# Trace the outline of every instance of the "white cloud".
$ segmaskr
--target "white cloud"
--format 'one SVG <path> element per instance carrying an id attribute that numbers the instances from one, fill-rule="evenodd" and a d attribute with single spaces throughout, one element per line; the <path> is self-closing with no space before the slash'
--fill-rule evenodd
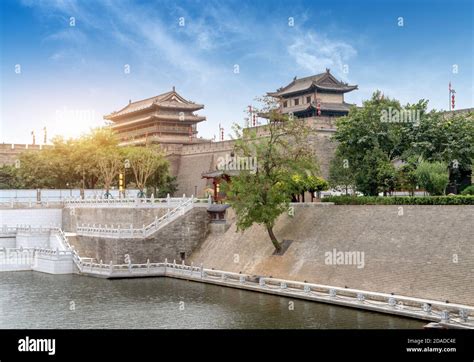
<path id="1" fill-rule="evenodd" d="M 293 39 L 292 43 L 288 46 L 287 50 L 289 54 L 299 66 L 313 74 L 318 73 L 327 68 L 334 68 L 338 71 L 341 71 L 344 65 L 353 57 L 357 54 L 357 51 L 349 44 L 341 40 L 329 39 L 327 36 L 310 31 L 304 34 L 299 32 Z"/>

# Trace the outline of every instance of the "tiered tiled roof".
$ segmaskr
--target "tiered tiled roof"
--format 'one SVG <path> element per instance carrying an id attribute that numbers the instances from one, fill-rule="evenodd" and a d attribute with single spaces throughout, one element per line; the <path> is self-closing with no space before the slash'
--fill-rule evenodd
<path id="1" fill-rule="evenodd" d="M 299 79 L 295 78 L 291 83 L 284 87 L 280 88 L 275 92 L 269 92 L 268 95 L 276 97 L 285 97 L 300 93 L 306 93 L 315 89 L 321 91 L 331 92 L 344 93 L 357 89 L 357 85 L 349 85 L 338 80 L 330 73 L 329 69 L 326 69 L 326 72 L 311 76 Z"/>
<path id="2" fill-rule="evenodd" d="M 203 104 L 197 104 L 187 100 L 178 94 L 173 87 L 173 90 L 156 96 L 135 102 L 131 102 L 125 107 L 120 110 L 104 116 L 104 119 L 115 121 L 134 114 L 155 109 L 171 109 L 191 111 L 196 111 L 204 108 Z"/>

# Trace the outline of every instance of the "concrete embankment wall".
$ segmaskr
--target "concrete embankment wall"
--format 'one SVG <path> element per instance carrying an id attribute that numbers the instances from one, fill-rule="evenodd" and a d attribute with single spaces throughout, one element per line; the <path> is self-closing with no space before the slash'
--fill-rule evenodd
<path id="1" fill-rule="evenodd" d="M 223 234 L 211 234 L 187 262 L 203 263 L 205 267 L 301 281 L 382 292 L 474 305 L 474 236 L 472 226 L 474 222 L 474 206 L 385 206 L 343 206 L 310 204 L 310 206 L 296 206 L 293 219 L 287 215 L 281 215 L 274 232 L 280 240 L 289 239 L 294 241 L 283 256 L 273 256 L 273 247 L 264 228 L 256 225 L 243 233 L 237 233 L 235 223 Z M 364 265 L 330 265 L 326 263 L 327 252 L 333 253 L 334 249 L 338 252 L 364 252 Z"/>
<path id="2" fill-rule="evenodd" d="M 62 222 L 62 208 L 5 208 L 0 210 L 0 228 L 4 225 L 12 227 L 19 225 L 29 225 L 33 227 L 44 227 L 46 228 L 52 226 L 60 227 Z M 0 248 L 39 247 L 48 247 L 50 240 L 50 234 L 48 230 L 41 233 L 33 234 L 27 231 L 23 231 L 16 235 L 0 235 Z"/>
<path id="3" fill-rule="evenodd" d="M 61 226 L 62 218 L 62 208 L 6 208 L 0 209 L 0 226 L 4 225 L 13 226 L 20 225 L 43 226 Z"/>
<path id="4" fill-rule="evenodd" d="M 181 262 L 181 253 L 184 253 L 185 258 L 190 255 L 207 236 L 209 232 L 209 217 L 205 207 L 195 207 L 182 216 L 165 226 L 150 237 L 143 239 L 138 238 L 122 239 L 92 237 L 86 236 L 80 236 L 70 237 L 69 241 L 76 249 L 82 257 L 92 257 L 98 261 L 102 260 L 105 263 L 109 263 L 120 264 L 125 263 L 125 255 L 128 254 L 132 263 L 146 263 L 148 259 L 152 262 L 163 262 L 166 257 L 171 263 L 175 258 L 177 262 Z M 146 211 L 142 209 L 128 209 L 129 219 L 134 219 Z M 114 210 L 103 208 L 99 213 L 105 218 L 113 218 Z"/>
<path id="5" fill-rule="evenodd" d="M 167 212 L 167 208 L 113 208 L 109 207 L 95 208 L 79 208 L 65 208 L 62 215 L 62 229 L 69 232 L 75 232 L 77 225 L 83 224 L 98 225 L 112 225 L 117 226 L 119 225 L 123 228 L 130 227 L 130 224 L 137 228 L 150 224 L 156 217 L 161 217 Z"/>

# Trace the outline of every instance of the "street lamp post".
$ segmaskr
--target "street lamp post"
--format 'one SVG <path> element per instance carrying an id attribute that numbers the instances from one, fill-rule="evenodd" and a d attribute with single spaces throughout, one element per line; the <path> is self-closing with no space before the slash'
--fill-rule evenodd
<path id="1" fill-rule="evenodd" d="M 126 172 L 130 167 L 130 162 L 127 158 L 124 162 L 124 170 L 123 174 L 120 174 L 119 177 L 119 185 L 120 189 L 119 192 L 123 194 L 123 198 L 127 197 L 126 196 L 126 190 L 125 192 L 126 186 Z"/>

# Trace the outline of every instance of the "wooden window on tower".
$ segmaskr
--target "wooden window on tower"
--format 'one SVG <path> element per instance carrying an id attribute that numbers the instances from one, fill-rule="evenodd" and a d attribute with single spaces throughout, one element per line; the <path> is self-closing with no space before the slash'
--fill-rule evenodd
<path id="1" fill-rule="evenodd" d="M 299 99 L 294 99 L 294 104 L 295 106 L 299 105 Z"/>
<path id="2" fill-rule="evenodd" d="M 307 96 L 306 99 L 306 103 L 311 103 L 311 96 Z"/>
<path id="3" fill-rule="evenodd" d="M 288 107 L 288 101 L 284 101 L 283 103 L 283 107 L 285 108 Z"/>

